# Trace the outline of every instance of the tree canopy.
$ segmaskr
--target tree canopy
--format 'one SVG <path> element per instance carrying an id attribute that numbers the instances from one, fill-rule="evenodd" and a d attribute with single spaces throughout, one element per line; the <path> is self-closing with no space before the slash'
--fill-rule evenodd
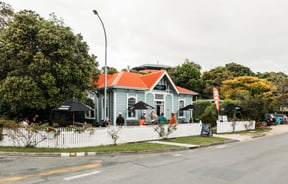
<path id="1" fill-rule="evenodd" d="M 40 110 L 49 109 L 64 101 L 65 99 L 74 97 L 82 99 L 88 94 L 84 91 L 88 89 L 92 81 L 92 76 L 96 78 L 96 68 L 98 64 L 94 55 L 88 55 L 88 45 L 83 41 L 83 37 L 79 34 L 75 35 L 69 27 L 63 25 L 61 21 L 56 21 L 55 18 L 51 20 L 46 20 L 32 11 L 22 11 L 15 14 L 12 20 L 8 24 L 7 28 L 5 28 L 0 36 L 1 41 L 0 46 L 0 93 L 1 103 L 10 106 L 13 111 L 20 111 L 24 109 L 31 109 Z"/>
<path id="2" fill-rule="evenodd" d="M 176 69 L 168 71 L 176 85 L 183 87 L 187 89 L 193 90 L 199 92 L 200 92 L 202 88 L 201 71 L 200 72 L 201 68 L 200 65 L 190 61 L 187 58 L 184 63 L 180 65 L 177 66 Z"/>
<path id="3" fill-rule="evenodd" d="M 237 77 L 233 79 L 229 80 L 223 81 L 221 88 L 221 92 L 220 95 L 225 99 L 241 100 L 246 98 L 249 97 L 259 97 L 270 98 L 275 90 L 275 86 L 270 82 L 265 79 L 260 79 L 256 77 L 248 76 L 244 76 L 242 77 Z"/>
<path id="4" fill-rule="evenodd" d="M 217 67 L 203 73 L 202 78 L 204 84 L 203 91 L 203 97 L 206 98 L 212 98 L 212 91 L 213 87 L 219 88 L 222 84 L 223 81 L 237 77 L 244 76 L 255 76 L 255 75 L 251 70 L 251 69 L 245 66 L 235 63 L 232 62 L 225 65 L 225 67 L 221 66 Z"/>

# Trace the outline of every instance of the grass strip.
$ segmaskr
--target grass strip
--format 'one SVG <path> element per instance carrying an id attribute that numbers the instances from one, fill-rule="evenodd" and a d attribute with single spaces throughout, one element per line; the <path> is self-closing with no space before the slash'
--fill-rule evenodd
<path id="1" fill-rule="evenodd" d="M 122 144 L 114 146 L 115 145 L 103 146 L 92 147 L 76 148 L 68 148 L 64 149 L 58 148 L 44 148 L 22 147 L 1 147 L 0 145 L 0 151 L 7 152 L 21 152 L 46 153 L 73 152 L 122 152 L 135 151 L 133 152 L 142 151 L 164 150 L 180 148 L 178 147 L 180 146 L 169 145 L 159 144 L 155 144 L 146 142 L 143 142 L 139 143 L 134 143 Z M 173 142 L 178 143 L 191 144 L 200 145 L 204 145 L 223 142 L 228 140 L 229 139 L 214 137 L 192 136 L 188 137 L 184 137 L 174 138 L 163 140 L 159 140 L 162 141 Z"/>
<path id="2" fill-rule="evenodd" d="M 114 146 L 115 145 L 103 146 L 92 147 L 74 148 L 63 148 L 65 149 L 57 148 L 43 148 L 23 147 L 0 147 L 0 151 L 7 152 L 28 152 L 39 153 L 44 152 L 42 153 L 46 153 L 73 152 L 114 152 L 139 151 L 160 150 L 179 148 L 178 146 L 151 144 L 153 143 L 131 143 L 127 144 L 123 144 Z"/>

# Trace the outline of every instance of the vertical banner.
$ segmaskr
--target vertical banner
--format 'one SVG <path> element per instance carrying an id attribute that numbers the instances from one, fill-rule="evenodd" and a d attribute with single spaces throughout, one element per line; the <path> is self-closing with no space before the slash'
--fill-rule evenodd
<path id="1" fill-rule="evenodd" d="M 219 92 L 218 91 L 214 86 L 213 91 L 213 95 L 214 101 L 216 105 L 216 107 L 219 113 Z"/>

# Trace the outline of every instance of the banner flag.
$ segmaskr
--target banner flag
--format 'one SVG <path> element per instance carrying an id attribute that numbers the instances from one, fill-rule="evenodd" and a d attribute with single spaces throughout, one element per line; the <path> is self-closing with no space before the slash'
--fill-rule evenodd
<path id="1" fill-rule="evenodd" d="M 213 95 L 214 101 L 216 105 L 216 107 L 219 113 L 219 92 L 218 91 L 214 86 L 213 91 Z"/>

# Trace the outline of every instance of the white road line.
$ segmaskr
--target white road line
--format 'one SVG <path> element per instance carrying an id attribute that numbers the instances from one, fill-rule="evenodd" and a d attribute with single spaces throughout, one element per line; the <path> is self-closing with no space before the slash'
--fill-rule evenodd
<path id="1" fill-rule="evenodd" d="M 178 157 L 182 156 L 182 154 L 175 154 L 172 156 Z"/>
<path id="2" fill-rule="evenodd" d="M 219 145 L 221 146 L 217 146 L 216 149 L 224 148 L 228 146 L 225 145 Z"/>
<path id="3" fill-rule="evenodd" d="M 89 176 L 100 173 L 102 171 L 94 171 L 94 172 L 83 174 L 70 177 L 64 178 L 64 181 L 67 181 L 76 179 L 84 177 Z"/>

